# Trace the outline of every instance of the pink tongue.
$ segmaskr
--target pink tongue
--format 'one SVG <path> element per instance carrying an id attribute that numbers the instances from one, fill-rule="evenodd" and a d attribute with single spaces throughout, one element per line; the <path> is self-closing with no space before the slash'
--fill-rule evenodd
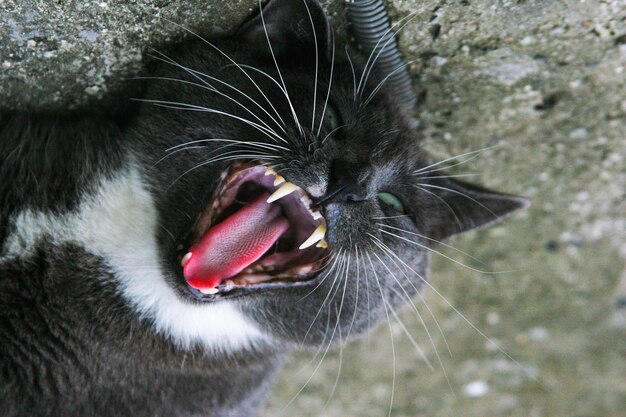
<path id="1" fill-rule="evenodd" d="M 184 277 L 191 286 L 197 289 L 203 289 L 214 288 L 224 280 L 236 275 L 258 259 L 271 248 L 278 239 L 289 227 L 287 219 L 283 217 L 279 206 L 265 202 L 270 194 L 264 193 L 218 224 L 209 229 L 198 243 L 190 248 L 191 257 L 184 267 Z"/>

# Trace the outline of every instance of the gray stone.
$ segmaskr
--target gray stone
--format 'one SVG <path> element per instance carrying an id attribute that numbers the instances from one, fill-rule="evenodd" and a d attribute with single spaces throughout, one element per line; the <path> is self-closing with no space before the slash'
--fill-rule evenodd
<path id="1" fill-rule="evenodd" d="M 96 100 L 106 100 L 107 94 L 122 88 L 125 78 L 135 75 L 140 68 L 151 48 L 159 48 L 188 34 L 184 28 L 209 36 L 227 33 L 231 31 L 256 9 L 257 0 L 209 1 L 196 0 L 174 1 L 155 0 L 131 2 L 117 0 L 95 1 L 0 0 L 0 60 L 2 67 L 0 74 L 0 106 L 11 109 L 48 110 L 59 110 L 90 105 Z"/>

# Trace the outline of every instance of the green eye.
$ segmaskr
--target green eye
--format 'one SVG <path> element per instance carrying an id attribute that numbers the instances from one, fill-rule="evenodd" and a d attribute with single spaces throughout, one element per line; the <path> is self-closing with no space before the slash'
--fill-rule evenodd
<path id="1" fill-rule="evenodd" d="M 340 121 L 339 117 L 337 113 L 333 107 L 332 107 L 329 103 L 326 108 L 324 117 L 327 122 L 329 125 L 331 131 L 336 129 L 339 127 Z"/>
<path id="2" fill-rule="evenodd" d="M 382 192 L 378 194 L 378 196 L 379 200 L 388 205 L 392 207 L 397 211 L 401 213 L 404 213 L 404 207 L 402 203 L 397 197 L 392 194 L 386 192 Z"/>

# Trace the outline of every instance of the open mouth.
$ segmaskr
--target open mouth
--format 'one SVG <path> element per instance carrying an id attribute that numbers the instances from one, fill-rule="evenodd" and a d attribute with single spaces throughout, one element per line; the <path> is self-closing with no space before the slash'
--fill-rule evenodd
<path id="1" fill-rule="evenodd" d="M 181 260 L 184 278 L 195 294 L 207 298 L 214 298 L 236 290 L 301 285 L 309 281 L 323 265 L 327 244 L 325 240 L 326 222 L 320 212 L 313 209 L 311 200 L 305 191 L 286 180 L 272 169 L 262 165 L 252 166 L 236 162 L 227 171 L 212 201 L 199 218 L 192 233 L 192 244 Z"/>

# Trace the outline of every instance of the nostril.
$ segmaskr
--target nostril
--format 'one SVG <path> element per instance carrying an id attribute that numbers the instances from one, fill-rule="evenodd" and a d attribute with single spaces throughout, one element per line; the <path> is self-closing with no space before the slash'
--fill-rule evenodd
<path id="1" fill-rule="evenodd" d="M 329 181 L 325 195 L 320 197 L 316 202 L 317 205 L 333 202 L 346 202 L 351 203 L 365 201 L 367 198 L 367 190 L 365 184 L 361 184 L 354 178 L 358 175 L 358 170 L 354 164 L 341 160 L 334 160 L 331 164 L 331 169 L 329 173 Z"/>

